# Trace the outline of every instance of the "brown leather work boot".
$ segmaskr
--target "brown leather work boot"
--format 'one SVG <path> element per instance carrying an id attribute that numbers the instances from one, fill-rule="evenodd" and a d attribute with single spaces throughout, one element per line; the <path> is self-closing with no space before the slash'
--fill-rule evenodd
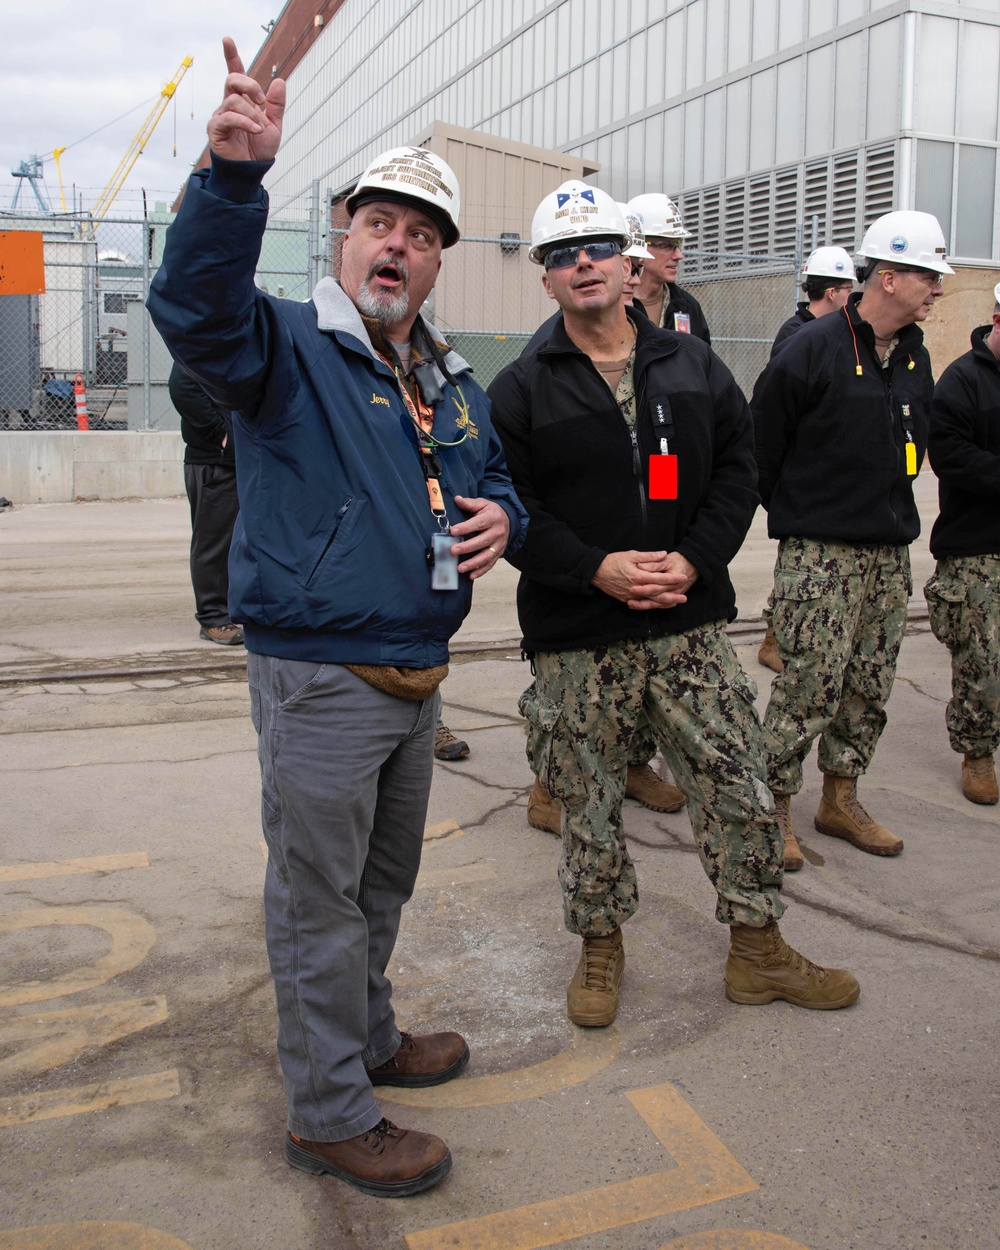
<path id="1" fill-rule="evenodd" d="M 463 1037 L 456 1032 L 449 1031 L 420 1036 L 402 1032 L 400 1047 L 390 1059 L 376 1068 L 366 1070 L 372 1085 L 387 1085 L 403 1087 L 424 1087 L 443 1083 L 458 1075 L 469 1061 L 469 1048 Z"/>
<path id="2" fill-rule="evenodd" d="M 609 935 L 583 937 L 583 948 L 580 959 L 567 993 L 568 1015 L 573 1023 L 583 1027 L 603 1027 L 611 1024 L 616 1017 L 618 1006 L 618 988 L 623 972 L 625 960 L 621 930 L 617 929 Z"/>
<path id="3" fill-rule="evenodd" d="M 547 791 L 536 778 L 535 782 L 528 801 L 528 823 L 535 828 L 561 837 L 561 824 L 562 804 Z"/>
<path id="4" fill-rule="evenodd" d="M 758 653 L 758 662 L 763 666 L 777 673 L 783 672 L 784 664 L 779 651 L 772 624 L 768 623 L 765 635 Z"/>
<path id="5" fill-rule="evenodd" d="M 804 861 L 800 845 L 793 831 L 790 806 L 791 800 L 791 795 L 774 795 L 774 816 L 782 836 L 784 844 L 784 872 L 799 871 L 803 866 Z"/>
<path id="6" fill-rule="evenodd" d="M 786 944 L 780 933 L 777 923 L 773 921 L 761 928 L 739 925 L 731 925 L 731 943 L 725 970 L 725 994 L 731 1001 L 742 1004 L 767 1004 L 778 998 L 803 1008 L 831 1010 L 848 1006 L 858 998 L 860 988 L 856 978 L 845 970 L 820 968 Z"/>
<path id="7" fill-rule="evenodd" d="M 844 839 L 867 853 L 882 856 L 896 856 L 903 850 L 903 841 L 872 819 L 857 798 L 857 778 L 825 774 L 821 800 L 814 822 L 816 830 L 831 836 Z"/>
<path id="8" fill-rule="evenodd" d="M 649 763 L 639 766 L 628 765 L 626 773 L 626 796 L 639 802 L 650 810 L 671 813 L 679 811 L 686 803 L 686 796 L 678 787 L 666 781 L 658 775 Z"/>
<path id="9" fill-rule="evenodd" d="M 966 754 L 963 759 L 962 772 L 962 789 L 964 797 L 974 803 L 986 805 L 997 805 L 999 796 L 995 771 L 994 758 L 992 754 L 976 757 Z"/>
<path id="10" fill-rule="evenodd" d="M 338 1142 L 318 1142 L 302 1139 L 289 1132 L 286 1136 L 284 1150 L 286 1161 L 300 1170 L 316 1175 L 327 1173 L 348 1182 L 366 1194 L 383 1197 L 400 1197 L 418 1193 L 438 1183 L 450 1170 L 452 1161 L 450 1151 L 442 1139 L 427 1133 L 399 1128 L 383 1117 L 378 1124 L 363 1134 Z"/>
<path id="11" fill-rule="evenodd" d="M 225 646 L 244 646 L 244 637 L 241 627 L 232 623 L 226 623 L 218 626 L 202 626 L 199 633 L 199 637 L 204 640 Z"/>

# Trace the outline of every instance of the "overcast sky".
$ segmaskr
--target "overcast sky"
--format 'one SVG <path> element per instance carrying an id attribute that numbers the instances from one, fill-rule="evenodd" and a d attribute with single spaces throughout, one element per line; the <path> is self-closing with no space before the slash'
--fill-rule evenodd
<path id="1" fill-rule="evenodd" d="M 279 14 L 284 0 L 109 0 L 88 4 L 67 0 L 0 0 L 0 29 L 9 54 L 0 83 L 0 114 L 7 119 L 0 133 L 0 206 L 8 208 L 16 184 L 9 171 L 32 154 L 45 158 L 45 182 L 53 209 L 60 209 L 58 181 L 51 151 L 66 146 L 60 161 L 68 208 L 74 183 L 86 209 L 93 206 L 148 115 L 164 85 L 173 78 L 185 55 L 195 58 L 176 93 L 110 211 L 137 209 L 144 187 L 150 202 L 173 198 L 204 147 L 206 120 L 220 101 L 226 70 L 220 47 L 223 34 L 232 34 L 248 66 L 266 38 L 262 26 Z M 176 109 L 177 157 L 173 157 Z M 25 184 L 20 203 L 31 188 Z"/>

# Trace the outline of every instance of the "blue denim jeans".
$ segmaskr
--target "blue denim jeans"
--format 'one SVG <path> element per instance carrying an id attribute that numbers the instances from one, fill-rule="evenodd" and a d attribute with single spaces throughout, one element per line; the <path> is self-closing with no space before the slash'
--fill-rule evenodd
<path id="1" fill-rule="evenodd" d="M 397 937 L 401 908 L 411 895 L 419 866 L 432 767 L 438 696 L 415 702 L 383 693 L 340 665 L 274 658 L 250 653 L 247 657 L 252 719 L 257 733 L 262 782 L 262 823 L 269 854 L 264 893 L 266 942 L 277 1002 L 279 1055 L 287 1094 L 289 1130 L 310 1141 L 340 1141 L 367 1131 L 382 1118 L 366 1070 L 389 1060 L 400 1044 L 385 970 Z"/>

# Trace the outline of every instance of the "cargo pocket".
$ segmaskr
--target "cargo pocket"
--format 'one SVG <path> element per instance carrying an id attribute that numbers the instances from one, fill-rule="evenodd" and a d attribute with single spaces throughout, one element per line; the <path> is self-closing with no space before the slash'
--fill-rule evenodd
<path id="1" fill-rule="evenodd" d="M 968 638 L 969 632 L 965 609 L 969 588 L 965 579 L 951 574 L 936 572 L 925 585 L 924 590 L 932 630 L 936 638 L 949 649 L 957 648 Z"/>
<path id="2" fill-rule="evenodd" d="M 557 724 L 563 713 L 562 705 L 539 696 L 537 685 L 533 682 L 519 698 L 518 709 L 527 722 L 527 735 L 526 754 L 532 770 L 543 786 L 552 793 L 552 769 L 553 739 Z"/>
<path id="3" fill-rule="evenodd" d="M 795 570 L 780 570 L 775 574 L 773 625 L 784 649 L 792 655 L 821 651 L 824 647 L 823 634 L 827 632 L 826 619 L 837 598 L 837 580 L 825 575 Z"/>

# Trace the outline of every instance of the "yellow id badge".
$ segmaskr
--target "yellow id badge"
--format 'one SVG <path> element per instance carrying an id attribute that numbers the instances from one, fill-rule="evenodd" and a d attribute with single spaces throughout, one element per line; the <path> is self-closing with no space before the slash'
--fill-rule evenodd
<path id="1" fill-rule="evenodd" d="M 917 449 L 914 442 L 907 442 L 905 445 L 905 455 L 906 475 L 909 477 L 915 477 L 918 471 L 917 462 Z"/>

